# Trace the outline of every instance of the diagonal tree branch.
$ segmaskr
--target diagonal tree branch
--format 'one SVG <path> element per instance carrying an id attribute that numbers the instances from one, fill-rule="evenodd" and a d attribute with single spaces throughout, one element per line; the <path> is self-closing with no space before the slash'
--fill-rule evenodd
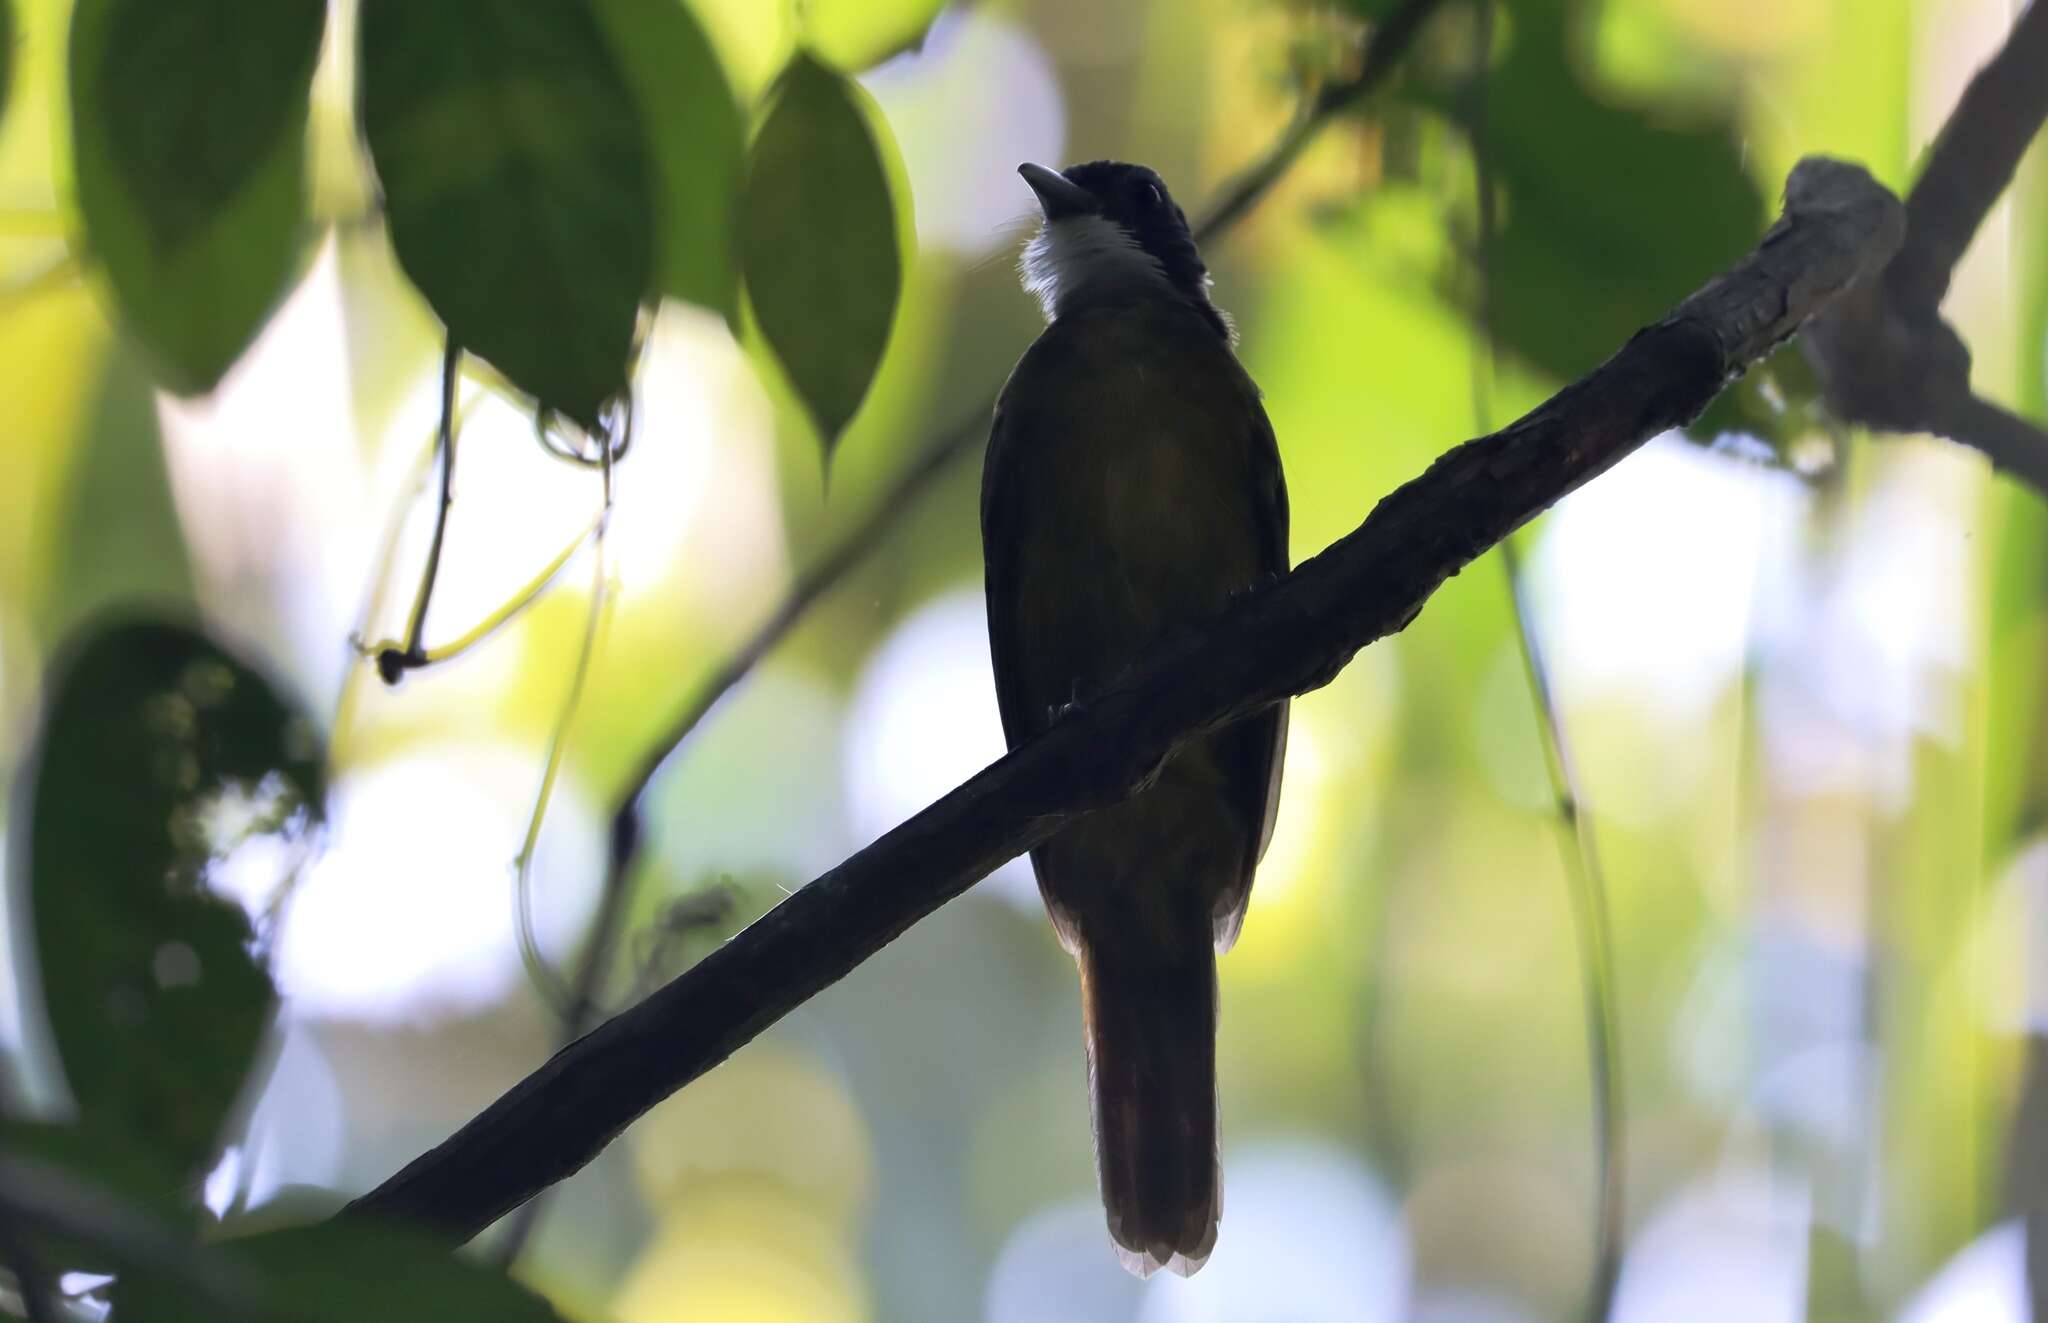
<path id="1" fill-rule="evenodd" d="M 1945 295 L 1954 269 L 1994 203 L 2009 185 L 2027 148 L 2048 118 L 2048 5 L 2034 0 L 2015 22 L 2002 49 L 1972 79 L 1937 136 L 1920 175 L 1907 199 L 1908 239 L 1886 273 L 1886 282 L 1903 308 L 1932 316 Z"/>
<path id="2" fill-rule="evenodd" d="M 607 863 L 591 933 L 572 977 L 566 1027 L 568 1040 L 585 1033 L 600 1013 L 603 987 L 631 909 L 634 869 L 642 845 L 644 801 L 652 782 L 715 706 L 758 665 L 821 598 L 880 545 L 906 512 L 951 466 L 985 436 L 996 398 L 993 386 L 981 404 L 927 441 L 886 492 L 843 540 L 796 579 L 770 614 L 723 664 L 709 675 L 649 749 L 616 800 L 610 824 Z M 1332 118 L 1364 101 L 1390 77 L 1442 0 L 1406 0 L 1371 30 L 1355 74 L 1326 86 L 1260 159 L 1238 176 L 1193 228 L 1197 242 L 1205 244 L 1229 230 L 1267 195 L 1312 139 Z M 522 1251 L 540 1210 L 536 1203 L 508 1231 L 494 1252 L 500 1263 L 511 1263 Z"/>
<path id="3" fill-rule="evenodd" d="M 1958 261 L 1999 195 L 2006 189 L 2048 113 L 2048 0 L 2034 0 L 2016 22 L 2000 52 L 1974 76 L 1935 142 L 1906 203 L 1907 237 L 1882 280 L 1866 282 L 1821 317 L 1801 344 L 1821 381 L 1829 410 L 1846 421 L 1883 431 L 1938 434 L 1983 453 L 1993 464 L 2048 497 L 2048 430 L 1975 396 L 1970 385 L 1971 358 L 1967 345 L 1938 311 Z"/>
<path id="4" fill-rule="evenodd" d="M 1657 434 L 1694 418 L 1729 382 L 1862 276 L 1880 270 L 1897 249 L 1903 229 L 1901 204 L 1857 166 L 1810 158 L 1791 175 L 1784 216 L 1752 253 L 1634 338 L 1603 365 L 1503 431 L 1457 446 L 1379 504 L 1359 528 L 1313 559 L 1241 599 L 1212 625 L 1157 648 L 1114 685 L 919 814 L 796 893 L 714 953 L 645 1000 L 568 1046 L 448 1139 L 351 1205 L 345 1214 L 407 1218 L 467 1239 L 533 1195 L 578 1170 L 642 1113 L 701 1074 L 1003 862 L 1049 837 L 1074 815 L 1115 802 L 1142 786 L 1181 743 L 1332 679 L 1362 646 L 1405 627 L 1442 583 L 1517 527 Z"/>
<path id="5" fill-rule="evenodd" d="M 929 440 L 860 523 L 835 547 L 795 581 L 775 609 L 729 659 L 706 679 L 653 745 L 618 798 L 610 829 L 610 858 L 594 936 L 577 974 L 571 1020 L 579 1030 L 587 1026 L 624 914 L 627 877 L 641 844 L 643 800 L 653 780 L 711 710 L 778 644 L 817 601 L 875 549 L 904 513 L 952 463 L 984 438 L 996 398 L 992 387 L 983 402 Z M 1386 82 L 1442 0 L 1407 0 L 1370 33 L 1356 75 L 1326 87 L 1265 155 L 1238 177 L 1193 228 L 1197 243 L 1206 244 L 1229 230 L 1267 195 L 1310 141 L 1333 117 L 1357 105 Z"/>

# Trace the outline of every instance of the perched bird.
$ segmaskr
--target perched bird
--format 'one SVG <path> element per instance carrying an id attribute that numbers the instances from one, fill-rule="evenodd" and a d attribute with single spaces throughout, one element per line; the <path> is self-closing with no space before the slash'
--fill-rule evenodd
<path id="1" fill-rule="evenodd" d="M 1015 368 L 998 402 L 983 476 L 982 517 L 991 651 L 1003 726 L 1012 747 L 1040 732 L 1062 709 L 1110 683 L 1160 637 L 1218 614 L 1233 595 L 1288 568 L 1287 500 L 1276 444 L 1256 386 L 1234 356 L 1232 326 L 1209 299 L 1209 279 L 1184 214 L 1150 168 L 1104 160 L 1059 172 L 1029 163 L 1019 168 L 1041 205 L 1044 224 L 1024 251 L 1023 276 L 1049 323 Z M 1076 820 L 1031 856 L 1058 937 L 1079 962 L 1100 1192 L 1120 1259 L 1142 1277 L 1163 1266 L 1184 1275 L 1199 1269 L 1215 1245 L 1221 1210 L 1215 1062 L 1216 954 L 1235 941 L 1277 805 L 1287 715 L 1284 704 L 1183 747 L 1140 794 Z"/>

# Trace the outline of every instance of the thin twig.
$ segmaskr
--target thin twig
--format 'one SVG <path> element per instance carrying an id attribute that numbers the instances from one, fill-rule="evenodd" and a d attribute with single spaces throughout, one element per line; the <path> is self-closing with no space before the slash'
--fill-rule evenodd
<path id="1" fill-rule="evenodd" d="M 1971 392 L 1950 402 L 1940 417 L 1931 420 L 1933 432 L 1983 453 L 1994 467 L 2009 474 L 2048 495 L 2048 430 Z"/>
<path id="2" fill-rule="evenodd" d="M 1526 594 L 1526 578 L 1515 534 L 1508 535 L 1497 548 L 1527 686 L 1535 710 L 1559 833 L 1558 842 L 1580 955 L 1581 985 L 1591 1086 L 1596 1173 L 1593 1268 L 1585 1315 L 1588 1323 L 1602 1323 L 1612 1315 L 1623 1250 L 1627 1147 L 1616 973 L 1608 890 L 1563 716 Z M 1476 196 L 1479 329 L 1482 349 L 1473 355 L 1474 420 L 1482 432 L 1491 428 L 1491 380 L 1499 357 L 1492 259 L 1497 230 L 1493 172 L 1487 132 L 1487 97 L 1494 30 L 1494 0 L 1479 0 L 1474 28 L 1474 66 L 1468 112 Z"/>
<path id="3" fill-rule="evenodd" d="M 1970 383 L 1970 348 L 1938 311 L 1957 263 L 2048 116 L 2048 0 L 2036 0 L 2018 18 L 1999 52 L 1974 76 L 1939 134 L 1907 202 L 1907 241 L 1882 278 L 1870 281 L 1836 304 L 1801 343 L 1820 380 L 1828 407 L 1838 418 L 1882 432 L 1937 434 L 1980 451 L 1997 466 L 2048 498 L 2048 449 L 2041 429 L 1975 397 Z"/>
<path id="4" fill-rule="evenodd" d="M 656 776 L 712 709 L 757 666 L 814 604 L 880 543 L 912 503 L 986 430 L 989 408 L 978 408 L 938 436 L 904 472 L 849 535 L 796 580 L 772 612 L 737 651 L 700 684 L 693 699 L 652 748 L 620 796 L 612 822 L 610 858 L 599 915 L 577 979 L 570 1026 L 579 1034 L 599 1008 L 597 1001 L 624 906 L 615 902 L 612 893 L 630 889 L 629 873 L 638 853 L 643 798 Z"/>
<path id="5" fill-rule="evenodd" d="M 382 615 L 390 591 L 397 554 L 412 503 L 416 500 L 438 452 L 439 420 L 421 443 L 415 459 L 391 506 L 380 534 L 372 568 L 349 642 L 358 659 L 373 658 L 383 649 L 403 646 L 396 640 L 375 644 L 368 642 L 369 630 Z M 362 667 L 352 665 L 345 668 L 335 701 L 328 757 L 337 766 L 345 763 L 343 741 L 353 728 L 356 709 L 360 702 Z M 455 426 L 458 434 L 481 397 L 473 395 L 458 408 Z"/>
<path id="6" fill-rule="evenodd" d="M 352 1204 L 343 1216 L 402 1217 L 466 1240 L 531 1196 L 577 1171 L 632 1122 L 1001 864 L 1049 837 L 1075 815 L 1122 801 L 1185 743 L 1332 680 L 1362 646 L 1406 626 L 1443 582 L 1529 519 L 1657 434 L 1690 421 L 1737 375 L 1787 339 L 1852 281 L 1889 261 L 1903 230 L 1900 204 L 1858 167 L 1810 158 L 1788 181 L 1786 214 L 1752 253 L 1630 341 L 1600 367 L 1503 431 L 1456 447 L 1378 505 L 1360 527 L 1322 553 L 1234 602 L 1214 623 L 1151 651 L 1114 685 L 1063 713 L 1042 733 L 790 897 L 652 995 L 567 1046 L 446 1141 Z"/>
<path id="7" fill-rule="evenodd" d="M 1938 135 L 1907 199 L 1908 242 L 1885 275 L 1901 307 L 1916 315 L 1933 316 L 1946 293 L 1954 269 L 1994 203 L 2010 184 L 2025 153 L 2048 115 L 2048 2 L 2035 0 L 2019 15 L 1999 52 L 1974 75 Z"/>
<path id="8" fill-rule="evenodd" d="M 1627 1133 L 1618 990 L 1611 917 L 1604 872 L 1573 757 L 1539 639 L 1532 628 L 1521 559 L 1512 536 L 1500 544 L 1503 569 L 1515 615 L 1525 678 L 1539 709 L 1541 738 L 1560 831 L 1560 850 L 1584 972 L 1582 991 L 1593 1099 L 1597 1171 L 1594 1273 L 1585 1314 L 1590 1323 L 1601 1323 L 1612 1315 L 1621 1264 L 1625 1223 Z"/>
<path id="9" fill-rule="evenodd" d="M 566 1019 L 577 1014 L 578 997 L 539 949 L 532 903 L 532 871 L 542 827 L 567 751 L 570 731 L 579 712 L 610 603 L 604 540 L 600 531 L 593 561 L 591 600 L 572 680 L 551 736 L 545 766 L 522 845 L 515 862 L 515 924 L 522 957 L 531 980 L 559 1017 Z M 509 1271 L 527 1246 L 546 1203 L 543 1197 L 525 1203 L 512 1218 L 502 1239 L 492 1249 L 490 1258 L 502 1270 Z M 605 464 L 606 514 L 610 511 L 611 465 Z"/>
<path id="10" fill-rule="evenodd" d="M 425 623 L 438 576 L 452 500 L 452 477 L 455 458 L 454 444 L 462 352 L 451 334 L 446 338 L 441 373 L 439 422 L 436 443 L 439 474 L 438 499 L 430 543 L 422 576 L 409 617 L 402 651 L 386 648 L 377 654 L 378 671 L 387 684 L 396 684 L 405 670 L 415 669 L 427 662 L 423 639 Z"/>
<path id="11" fill-rule="evenodd" d="M 547 591 L 586 545 L 601 542 L 606 519 L 602 512 L 569 540 L 550 562 L 481 621 L 463 634 L 445 643 L 420 650 L 415 668 L 441 664 L 455 659 L 481 644 L 525 611 Z"/>

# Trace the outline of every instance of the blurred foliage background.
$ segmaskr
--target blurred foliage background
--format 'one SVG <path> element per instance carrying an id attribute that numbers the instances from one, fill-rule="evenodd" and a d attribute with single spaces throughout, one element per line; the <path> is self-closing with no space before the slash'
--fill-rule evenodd
<path id="1" fill-rule="evenodd" d="M 192 1215 L 249 1227 L 303 1221 L 387 1176 L 545 1058 L 563 1030 L 530 965 L 571 968 L 594 912 L 612 803 L 700 684 L 946 427 L 984 404 L 1038 324 L 1013 268 L 1033 213 L 1018 161 L 1143 160 L 1197 214 L 1355 54 L 1387 0 L 614 1 L 468 9 L 367 0 L 263 6 L 14 0 L 0 171 L 0 762 L 11 882 L 0 1006 L 12 1146 Z M 1614 1318 L 2006 1320 L 2028 1317 L 2022 1214 L 2047 1206 L 2048 1102 L 2024 1088 L 2047 1027 L 2043 753 L 2048 517 L 1961 448 L 1828 427 L 1789 353 L 1734 390 L 1689 436 L 1662 437 L 1521 534 L 1530 631 L 1548 656 L 1610 907 L 1625 1137 L 1624 1247 Z M 1224 982 L 1220 1059 L 1230 1200 L 1216 1259 L 1192 1281 L 1128 1279 L 1108 1251 L 1093 1188 L 1075 981 L 1016 862 L 650 1115 L 554 1197 L 512 1274 L 570 1319 L 1535 1321 L 1579 1316 L 1593 1273 L 1597 1154 L 1575 901 L 1512 601 L 1496 555 L 1446 585 L 1415 624 L 1297 703 L 1279 829 Z M 2018 8 L 2003 0 L 1508 0 L 1483 46 L 1471 4 L 1442 4 L 1386 91 L 1335 122 L 1208 258 L 1280 437 L 1305 558 L 1445 448 L 1531 406 L 1754 243 L 1793 160 L 1816 150 L 1859 160 L 1895 189 Z M 605 1004 L 629 1000 L 1001 752 L 980 607 L 976 441 L 712 714 L 653 785 L 633 911 Z M 471 652 L 384 688 L 350 640 L 400 638 L 433 525 L 429 449 L 442 400 L 440 315 L 472 348 L 431 644 L 486 618 L 591 524 L 602 479 L 543 452 L 522 389 L 594 427 L 633 360 L 633 424 L 601 561 L 586 548 L 540 600 Z M 1975 351 L 1978 390 L 2037 419 L 2048 405 L 2048 174 L 2037 151 L 1960 270 L 1946 309 Z M 607 604 L 529 881 L 536 951 L 521 961 L 513 867 L 600 589 Z M 402 1262 L 403 1248 L 277 1240 L 279 1273 Z M 1499 225 L 1482 265 L 1469 126 L 1480 105 Z M 241 101 L 164 82 L 165 69 L 219 67 Z M 417 1316 L 370 1282 L 352 1308 Z M 125 624 L 139 606 L 204 628 Z"/>

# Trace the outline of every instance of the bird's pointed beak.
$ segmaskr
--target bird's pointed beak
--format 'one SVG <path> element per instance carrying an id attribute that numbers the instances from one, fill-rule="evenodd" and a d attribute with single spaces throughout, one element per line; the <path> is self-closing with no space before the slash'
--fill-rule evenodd
<path id="1" fill-rule="evenodd" d="M 1037 196 L 1045 219 L 1050 222 L 1070 216 L 1095 212 L 1100 206 L 1093 195 L 1058 172 L 1037 164 L 1027 162 L 1018 167 L 1019 173 Z"/>

